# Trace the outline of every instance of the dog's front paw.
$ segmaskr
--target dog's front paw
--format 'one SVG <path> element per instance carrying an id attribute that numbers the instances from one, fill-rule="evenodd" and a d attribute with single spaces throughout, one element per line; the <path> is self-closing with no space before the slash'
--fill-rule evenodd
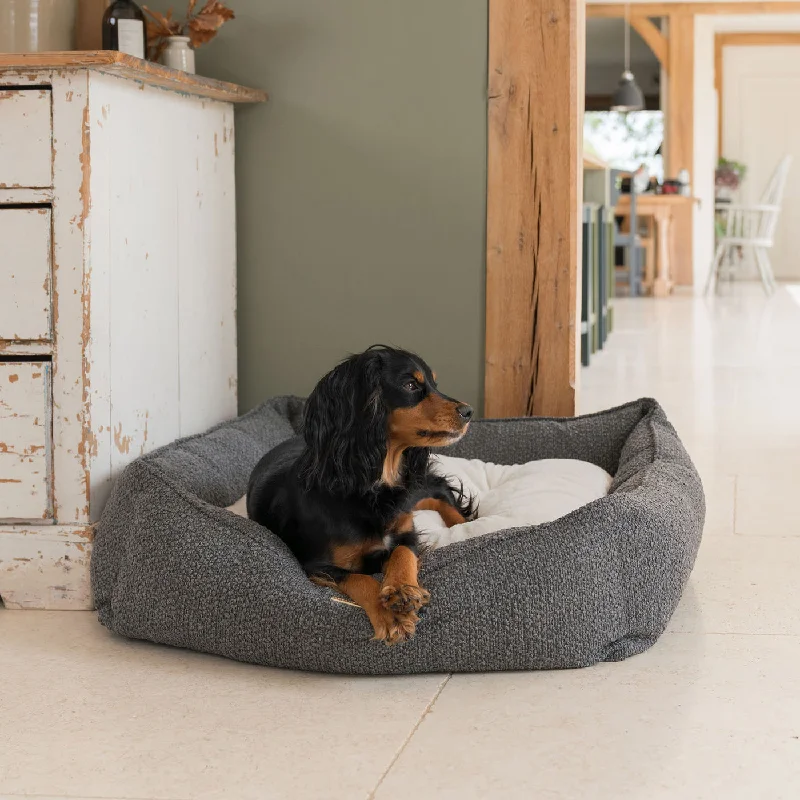
<path id="1" fill-rule="evenodd" d="M 413 612 L 397 615 L 387 609 L 378 624 L 374 626 L 375 630 L 374 640 L 382 641 L 389 646 L 407 641 L 413 637 L 418 619 L 417 615 Z"/>
<path id="2" fill-rule="evenodd" d="M 422 587 L 415 585 L 407 584 L 397 587 L 384 584 L 380 594 L 380 601 L 384 608 L 388 609 L 396 615 L 413 614 L 430 601 L 430 593 Z"/>

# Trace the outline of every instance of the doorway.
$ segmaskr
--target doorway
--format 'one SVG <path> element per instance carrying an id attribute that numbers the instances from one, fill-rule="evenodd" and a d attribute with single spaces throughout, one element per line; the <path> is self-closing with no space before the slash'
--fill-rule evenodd
<path id="1" fill-rule="evenodd" d="M 719 102 L 719 155 L 743 164 L 748 169 L 736 200 L 748 204 L 757 203 L 780 159 L 786 154 L 794 156 L 794 167 L 789 176 L 771 257 L 776 279 L 800 281 L 800 229 L 792 222 L 800 216 L 800 185 L 795 178 L 800 167 L 800 139 L 796 136 L 800 125 L 800 107 L 791 99 L 800 96 L 800 33 L 719 33 L 715 41 L 715 77 Z"/>

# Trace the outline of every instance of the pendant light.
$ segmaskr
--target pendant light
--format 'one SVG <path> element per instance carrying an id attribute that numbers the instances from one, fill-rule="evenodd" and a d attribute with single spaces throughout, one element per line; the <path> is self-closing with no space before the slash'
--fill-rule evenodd
<path id="1" fill-rule="evenodd" d="M 636 82 L 634 76 L 630 70 L 630 26 L 629 21 L 630 5 L 626 2 L 625 7 L 624 27 L 625 39 L 625 68 L 618 85 L 612 96 L 610 109 L 613 111 L 626 112 L 642 110 L 644 106 L 644 97 L 641 89 Z"/>

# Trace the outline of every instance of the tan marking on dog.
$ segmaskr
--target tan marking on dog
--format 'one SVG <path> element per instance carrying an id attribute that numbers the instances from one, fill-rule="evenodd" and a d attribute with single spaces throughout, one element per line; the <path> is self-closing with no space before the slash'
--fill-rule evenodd
<path id="1" fill-rule="evenodd" d="M 362 542 L 337 545 L 333 545 L 331 549 L 331 563 L 339 568 L 351 571 L 356 572 L 362 568 L 364 559 L 369 555 L 384 549 L 383 543 L 381 539 L 370 539 Z"/>
<path id="2" fill-rule="evenodd" d="M 405 447 L 434 446 L 454 442 L 466 432 L 467 427 L 457 410 L 461 403 L 447 399 L 437 394 L 431 394 L 413 407 L 394 409 L 389 416 L 389 440 L 391 445 Z M 440 431 L 453 435 L 436 439 L 429 437 L 420 437 L 417 432 L 421 430 Z"/>
<path id="3" fill-rule="evenodd" d="M 421 510 L 429 510 L 438 512 L 445 524 L 449 528 L 467 521 L 463 516 L 455 507 L 443 500 L 432 498 L 425 498 L 417 503 L 414 507 L 414 511 Z"/>
<path id="4" fill-rule="evenodd" d="M 406 533 L 414 531 L 413 518 L 413 514 L 406 512 L 401 513 L 393 520 L 388 529 L 388 533 Z"/>
<path id="5" fill-rule="evenodd" d="M 387 454 L 384 459 L 381 478 L 381 482 L 389 486 L 396 486 L 399 482 L 402 469 L 402 457 L 406 447 L 395 443 L 390 440 L 387 449 Z"/>

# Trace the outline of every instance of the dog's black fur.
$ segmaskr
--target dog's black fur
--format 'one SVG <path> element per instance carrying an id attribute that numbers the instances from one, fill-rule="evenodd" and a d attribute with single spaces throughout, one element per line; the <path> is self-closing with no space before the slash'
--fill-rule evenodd
<path id="1" fill-rule="evenodd" d="M 453 443 L 465 435 L 473 409 L 439 392 L 431 368 L 413 353 L 384 346 L 373 346 L 363 353 L 349 357 L 319 381 L 305 407 L 303 435 L 279 445 L 262 458 L 252 473 L 247 494 L 248 516 L 277 534 L 289 547 L 308 575 L 338 584 L 351 574 L 379 574 L 394 548 L 403 545 L 418 553 L 418 540 L 410 513 L 426 497 L 453 507 L 464 520 L 474 516 L 471 498 L 428 469 L 429 448 Z"/>

